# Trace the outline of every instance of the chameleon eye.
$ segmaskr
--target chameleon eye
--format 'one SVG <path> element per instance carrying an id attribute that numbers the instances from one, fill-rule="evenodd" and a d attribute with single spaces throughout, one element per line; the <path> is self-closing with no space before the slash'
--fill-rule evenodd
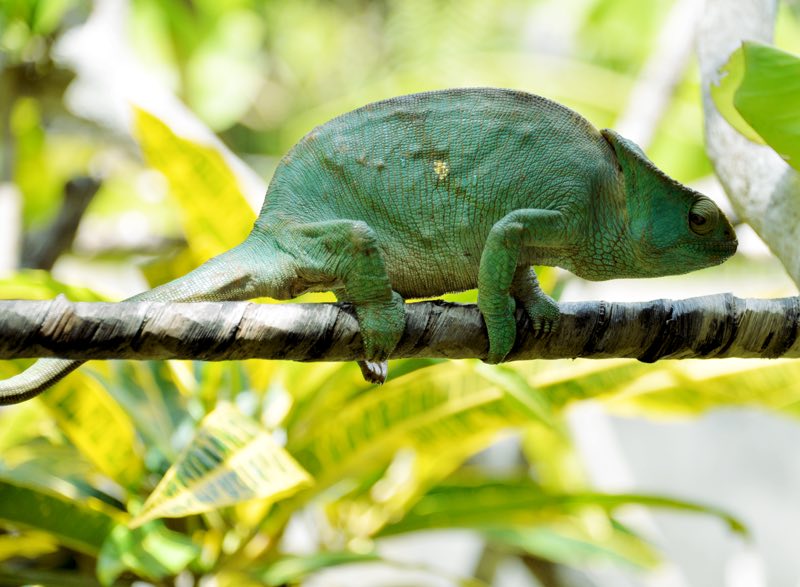
<path id="1" fill-rule="evenodd" d="M 690 229 L 695 233 L 699 235 L 703 235 L 707 234 L 713 230 L 717 223 L 719 215 L 718 209 L 712 201 L 706 198 L 699 198 L 692 206 L 689 213 L 688 218 Z"/>

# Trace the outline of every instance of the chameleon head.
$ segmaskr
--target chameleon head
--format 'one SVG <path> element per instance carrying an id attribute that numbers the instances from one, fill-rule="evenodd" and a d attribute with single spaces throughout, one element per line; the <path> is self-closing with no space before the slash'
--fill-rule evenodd
<path id="1" fill-rule="evenodd" d="M 619 270 L 616 276 L 650 277 L 684 273 L 719 264 L 735 253 L 738 244 L 732 224 L 712 200 L 672 179 L 657 168 L 634 143 L 609 130 L 601 132 L 614 149 L 622 171 L 621 176 L 625 201 L 628 241 L 631 250 L 624 257 L 633 265 Z"/>

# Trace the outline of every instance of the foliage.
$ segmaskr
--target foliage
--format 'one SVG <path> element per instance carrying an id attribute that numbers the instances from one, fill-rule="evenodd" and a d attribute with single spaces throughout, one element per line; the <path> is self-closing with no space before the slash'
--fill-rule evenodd
<path id="1" fill-rule="evenodd" d="M 250 361 L 237 363 L 99 363 L 83 367 L 36 400 L 0 412 L 0 584 L 128 584 L 138 579 L 168 585 L 178 576 L 213 577 L 219 585 L 294 585 L 327 566 L 387 561 L 379 549 L 383 537 L 440 527 L 474 528 L 494 551 L 578 566 L 613 564 L 648 570 L 658 564 L 659 553 L 620 520 L 626 506 L 664 507 L 714 515 L 739 533 L 742 526 L 726 512 L 662 496 L 604 494 L 590 488 L 568 430 L 566 412 L 575 401 L 596 400 L 617 413 L 664 417 L 695 415 L 719 406 L 754 405 L 797 416 L 799 369 L 790 362 L 662 363 L 654 366 L 622 361 L 533 363 L 492 368 L 475 362 L 404 361 L 391 364 L 391 380 L 381 388 L 366 385 L 353 365 Z M 130 0 L 126 31 L 140 59 L 237 153 L 268 176 L 277 158 L 308 129 L 347 109 L 390 95 L 454 85 L 509 86 L 544 94 L 575 107 L 600 126 L 610 126 L 621 111 L 670 1 L 570 0 L 570 23 L 544 18 L 555 2 L 423 0 L 259 2 L 255 0 Z M 126 273 L 117 271 L 94 287 L 75 287 L 70 262 L 102 275 L 109 265 L 131 271 L 153 256 L 142 270 L 151 285 L 170 279 L 238 242 L 254 219 L 229 166 L 214 147 L 176 134 L 170 120 L 137 110 L 131 135 L 98 126 L 65 109 L 63 97 L 73 72 L 57 60 L 55 48 L 88 17 L 89 3 L 72 0 L 15 0 L 0 3 L 0 89 L 17 88 L 0 99 L 3 162 L 14 156 L 11 178 L 24 194 L 22 225 L 29 232 L 54 216 L 65 180 L 77 174 L 101 174 L 105 183 L 85 217 L 76 245 L 61 257 L 61 281 L 41 271 L 21 271 L 0 282 L 0 297 L 43 298 L 62 293 L 79 301 L 113 298 L 106 287 Z M 679 179 L 692 180 L 709 171 L 702 150 L 696 77 L 689 71 L 680 89 L 655 143 L 656 161 Z M 480 451 L 508 436 L 519 439 L 520 455 L 513 470 L 498 473 L 480 465 Z M 303 525 L 317 549 L 301 555 L 293 546 L 290 527 Z M 552 291 L 564 287 L 564 278 L 547 271 L 541 285 Z M 21 363 L 0 364 L 0 377 L 22 370 Z"/>
<path id="2" fill-rule="evenodd" d="M 749 139 L 770 146 L 795 169 L 800 171 L 800 57 L 769 46 L 753 42 L 746 42 L 732 54 L 727 64 L 722 69 L 723 77 L 720 84 L 712 89 L 712 95 L 719 110 L 732 125 Z"/>

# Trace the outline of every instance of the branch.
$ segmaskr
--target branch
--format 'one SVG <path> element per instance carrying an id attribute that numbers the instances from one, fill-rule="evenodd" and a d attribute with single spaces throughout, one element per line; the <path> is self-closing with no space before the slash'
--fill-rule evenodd
<path id="1" fill-rule="evenodd" d="M 354 312 L 348 304 L 257 304 L 242 302 L 204 303 L 123 302 L 119 303 L 72 303 L 62 296 L 52 301 L 0 301 L 0 359 L 50 357 L 84 360 L 97 359 L 170 359 L 237 360 L 253 358 L 305 361 L 347 361 L 362 358 L 361 341 Z M 628 357 L 650 362 L 661 359 L 751 357 L 800 357 L 800 298 L 766 299 L 739 299 L 729 293 L 681 300 L 660 300 L 636 303 L 585 302 L 561 304 L 562 320 L 557 333 L 535 338 L 525 312 L 517 311 L 518 341 L 507 360 Z M 483 358 L 488 346 L 483 320 L 476 306 L 433 301 L 408 304 L 406 330 L 392 358 Z"/>
<path id="2" fill-rule="evenodd" d="M 719 69 L 743 40 L 771 41 L 778 0 L 707 0 L 698 35 L 698 54 L 701 72 L 706 133 L 707 150 L 716 172 L 738 215 L 748 222 L 781 261 L 795 284 L 800 284 L 800 257 L 797 253 L 797 244 L 800 239 L 800 224 L 796 220 L 800 214 L 800 174 L 796 172 L 770 148 L 752 143 L 730 126 L 718 112 L 710 95 L 710 87 L 719 77 Z"/>
<path id="3" fill-rule="evenodd" d="M 59 256 L 71 246 L 81 220 L 85 212 L 101 185 L 99 180 L 85 176 L 80 176 L 69 180 L 64 186 L 64 198 L 58 214 L 49 226 L 41 231 L 29 235 L 25 240 L 21 265 L 24 267 L 50 270 Z"/>
<path id="4" fill-rule="evenodd" d="M 697 23 L 702 9 L 702 3 L 695 0 L 678 0 L 672 6 L 657 37 L 654 51 L 643 66 L 636 82 L 630 93 L 627 104 L 615 125 L 616 130 L 639 145 L 644 151 L 648 149 L 682 79 L 691 59 Z"/>

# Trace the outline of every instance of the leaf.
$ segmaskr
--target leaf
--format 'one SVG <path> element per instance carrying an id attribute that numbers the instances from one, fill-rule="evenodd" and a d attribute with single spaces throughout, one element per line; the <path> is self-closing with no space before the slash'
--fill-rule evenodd
<path id="1" fill-rule="evenodd" d="M 97 575 L 103 585 L 111 585 L 118 576 L 127 570 L 131 570 L 143 577 L 153 580 L 157 580 L 178 574 L 200 554 L 200 546 L 193 543 L 190 537 L 169 530 L 161 523 L 152 522 L 143 527 L 131 529 L 123 525 L 116 526 L 109 535 L 102 547 L 97 564 Z"/>
<path id="2" fill-rule="evenodd" d="M 213 148 L 201 145 L 175 135 L 170 128 L 156 117 L 140 109 L 135 109 L 135 133 L 149 165 L 161 172 L 169 181 L 171 193 L 180 205 L 182 225 L 190 247 L 197 263 L 202 262 L 240 243 L 247 235 L 252 227 L 255 217 L 238 186 L 238 181 L 223 157 Z M 224 211 L 225 221 L 220 223 L 220 211 Z"/>
<path id="3" fill-rule="evenodd" d="M 341 565 L 366 562 L 374 562 L 382 559 L 374 552 L 363 553 L 343 551 L 341 552 L 319 552 L 305 556 L 287 556 L 272 563 L 261 569 L 256 568 L 251 570 L 249 574 L 256 579 L 270 586 L 278 587 L 297 583 L 310 574 L 323 569 Z"/>
<path id="4" fill-rule="evenodd" d="M 49 534 L 38 531 L 26 531 L 21 533 L 7 534 L 0 535 L 0 561 L 15 557 L 33 558 L 53 552 L 58 548 L 57 541 Z"/>
<path id="5" fill-rule="evenodd" d="M 128 489 L 139 485 L 144 471 L 144 463 L 137 449 L 138 443 L 135 429 L 130 417 L 97 380 L 85 372 L 79 372 L 61 382 L 40 397 L 64 433 L 75 445 L 99 470 Z"/>
<path id="6" fill-rule="evenodd" d="M 519 528 L 497 528 L 484 531 L 486 538 L 495 545 L 500 545 L 560 564 L 582 568 L 602 562 L 621 564 L 640 569 L 652 569 L 659 563 L 659 558 L 650 546 L 633 534 L 615 524 L 610 532 L 595 536 L 568 519 L 546 526 Z"/>
<path id="7" fill-rule="evenodd" d="M 138 526 L 157 517 L 177 517 L 209 511 L 248 500 L 257 499 L 276 501 L 292 494 L 310 483 L 309 475 L 273 439 L 268 431 L 227 404 L 220 404 L 201 424 L 193 441 L 168 471 L 145 503 L 131 526 Z"/>
<path id="8" fill-rule="evenodd" d="M 725 79 L 712 95 L 724 116 L 740 131 L 745 130 L 741 125 L 742 119 L 771 147 L 795 169 L 800 171 L 800 57 L 760 43 L 745 42 L 730 58 L 724 69 L 730 79 Z M 738 120 L 730 111 L 731 102 L 741 116 Z M 752 133 L 744 135 L 752 139 Z"/>
<path id="9" fill-rule="evenodd" d="M 0 478 L 0 521 L 11 524 L 44 531 L 54 536 L 61 544 L 87 554 L 96 556 L 100 551 L 104 541 L 118 522 L 124 519 L 124 514 L 113 510 L 105 504 L 95 499 L 76 500 L 64 495 L 32 486 L 27 486 Z"/>
<path id="10" fill-rule="evenodd" d="M 352 399 L 340 409 L 335 418 L 320 422 L 313 428 L 293 435 L 291 429 L 289 450 L 316 478 L 318 490 L 356 470 L 387 465 L 397 448 L 413 446 L 440 456 L 439 451 L 448 446 L 460 448 L 469 443 L 472 451 L 486 445 L 500 430 L 523 424 L 530 416 L 528 409 L 523 407 L 518 399 L 484 377 L 470 363 L 462 362 L 421 369 Z M 466 442 L 471 435 L 480 440 L 475 444 Z"/>
<path id="11" fill-rule="evenodd" d="M 24 269 L 7 278 L 0 279 L 0 299 L 17 299 L 48 300 L 60 294 L 64 295 L 72 301 L 108 301 L 90 289 L 66 285 L 52 278 L 49 272 L 41 270 Z"/>
<path id="12" fill-rule="evenodd" d="M 740 114 L 735 105 L 735 96 L 745 76 L 745 64 L 743 52 L 741 48 L 732 53 L 728 61 L 720 70 L 721 77 L 717 83 L 711 85 L 710 90 L 711 96 L 717 109 L 726 120 L 730 124 L 741 134 L 751 141 L 760 144 L 765 144 L 761 137 Z"/>
<path id="13" fill-rule="evenodd" d="M 485 528 L 489 529 L 501 526 L 528 526 L 549 522 L 573 515 L 588 507 L 600 507 L 610 512 L 621 506 L 632 504 L 673 509 L 713 515 L 725 521 L 733 532 L 746 533 L 744 525 L 736 518 L 718 508 L 666 497 L 637 494 L 612 494 L 593 492 L 571 493 L 547 493 L 529 478 L 492 479 L 474 475 L 464 475 L 436 487 L 420 499 L 404 518 L 384 528 L 379 535 L 388 535 L 424 529 L 456 527 Z"/>

